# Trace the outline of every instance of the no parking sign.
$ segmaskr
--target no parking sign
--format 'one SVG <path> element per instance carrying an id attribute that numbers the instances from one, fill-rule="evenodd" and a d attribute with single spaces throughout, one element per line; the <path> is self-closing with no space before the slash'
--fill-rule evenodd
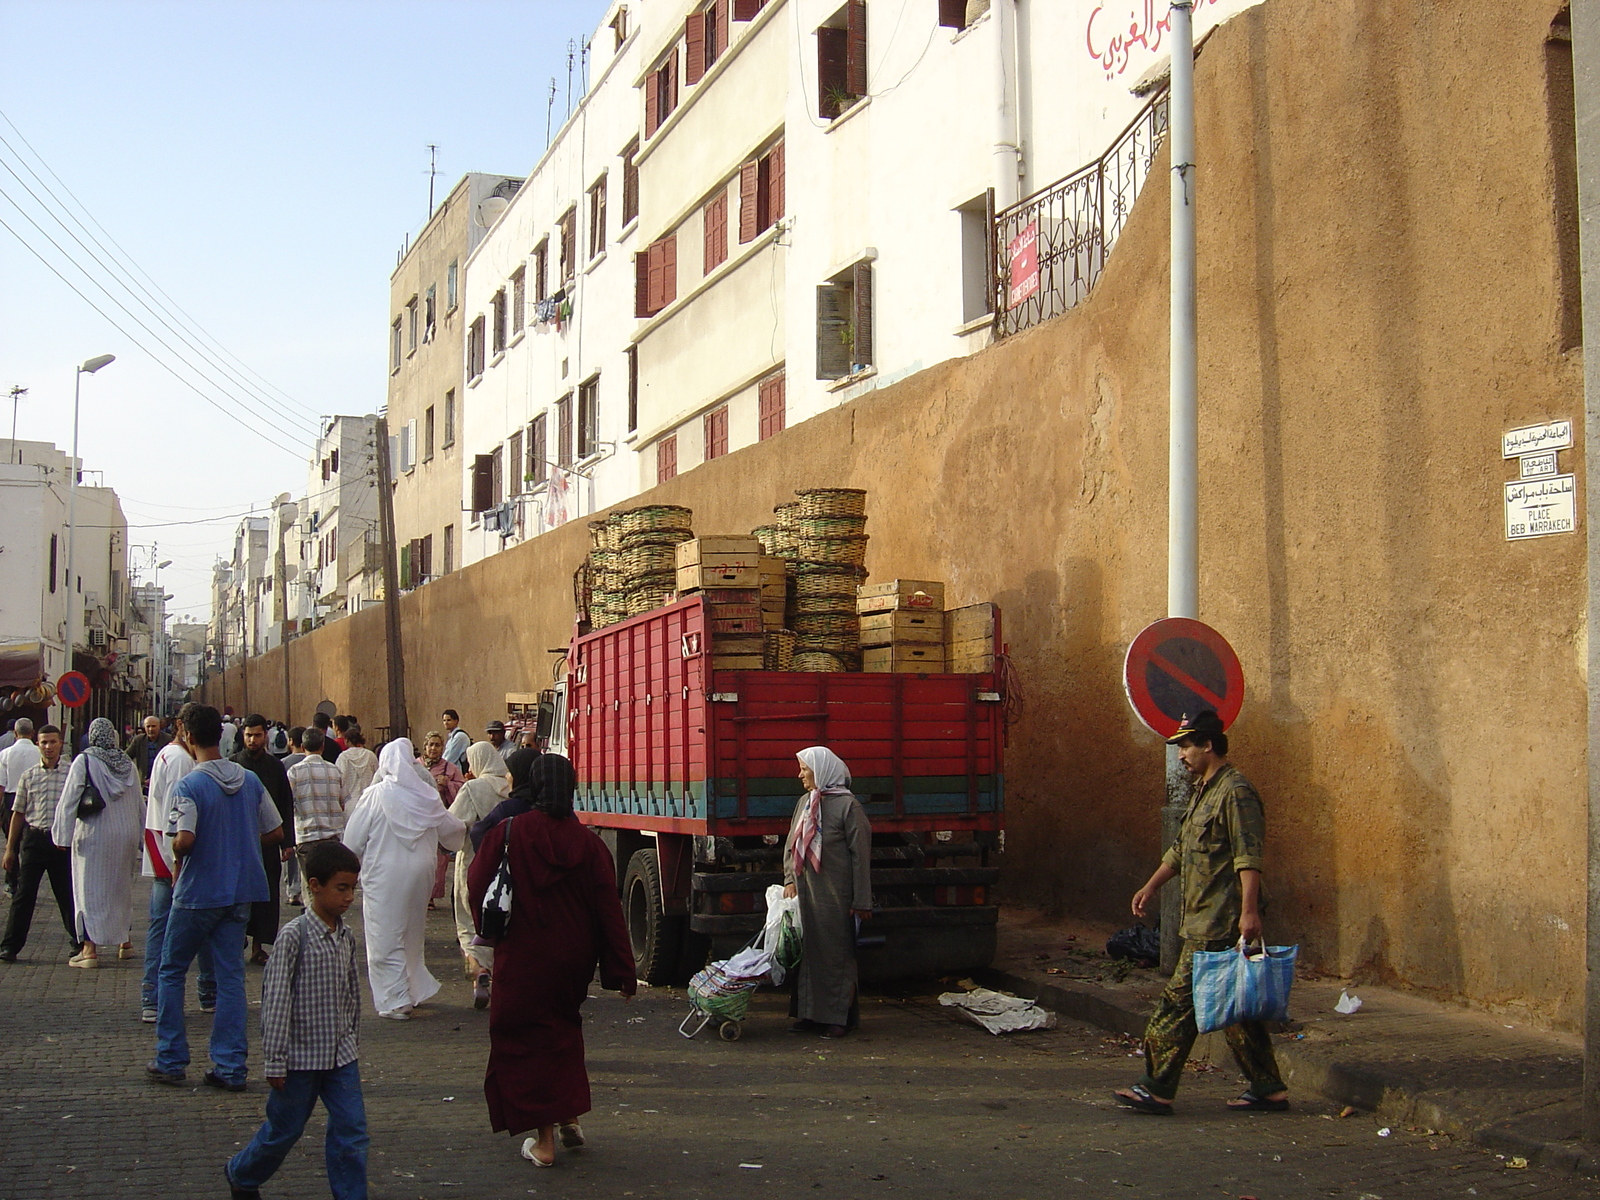
<path id="1" fill-rule="evenodd" d="M 1163 738 L 1171 737 L 1185 717 L 1208 709 L 1216 712 L 1226 730 L 1240 713 L 1244 696 L 1244 679 L 1239 659 L 1225 638 L 1211 627 L 1190 618 L 1167 618 L 1151 624 L 1134 639 L 1125 658 L 1124 683 L 1130 703 L 1142 721 Z"/>
<path id="2" fill-rule="evenodd" d="M 83 673 L 70 670 L 59 677 L 56 686 L 58 696 L 65 706 L 74 709 L 80 707 L 88 700 L 90 692 L 90 681 Z"/>

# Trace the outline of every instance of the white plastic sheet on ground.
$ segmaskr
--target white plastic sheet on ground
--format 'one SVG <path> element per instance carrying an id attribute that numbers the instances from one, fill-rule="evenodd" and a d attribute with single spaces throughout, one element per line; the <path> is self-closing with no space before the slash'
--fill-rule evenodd
<path id="1" fill-rule="evenodd" d="M 954 1009 L 956 1014 L 996 1034 L 1054 1028 L 1058 1022 L 1054 1014 L 1039 1007 L 1034 1001 L 982 988 L 969 991 L 944 993 L 939 996 L 939 1004 Z"/>

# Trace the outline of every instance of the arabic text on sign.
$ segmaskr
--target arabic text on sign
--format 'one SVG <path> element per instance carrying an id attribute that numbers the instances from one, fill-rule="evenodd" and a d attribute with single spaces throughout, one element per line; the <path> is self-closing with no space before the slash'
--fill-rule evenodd
<path id="1" fill-rule="evenodd" d="M 1090 57 L 1098 61 L 1110 80 L 1126 71 L 1135 49 L 1140 47 L 1149 55 L 1158 54 L 1164 38 L 1171 30 L 1170 7 L 1164 2 L 1158 6 L 1164 13 L 1158 18 L 1156 0 L 1143 0 L 1128 7 L 1127 33 L 1113 32 L 1117 27 L 1116 18 L 1101 4 L 1092 11 L 1085 28 L 1086 46 Z M 1222 0 L 1194 0 L 1194 17 L 1198 18 L 1201 10 L 1208 5 L 1216 6 Z"/>
<path id="2" fill-rule="evenodd" d="M 1567 420 L 1559 420 L 1509 431 L 1503 437 L 1503 458 L 1507 459 L 1538 452 L 1567 449 L 1572 446 L 1572 423 Z"/>
<path id="3" fill-rule="evenodd" d="M 1576 531 L 1575 475 L 1546 477 L 1505 483 L 1506 534 L 1507 540 L 1520 540 Z"/>
<path id="4" fill-rule="evenodd" d="M 1037 293 L 1039 286 L 1038 223 L 1031 222 L 1009 243 L 1008 254 L 1010 267 L 1009 276 L 1008 307 L 1013 307 Z"/>
<path id="5" fill-rule="evenodd" d="M 1519 478 L 1530 479 L 1556 475 L 1557 469 L 1557 452 L 1552 450 L 1540 453 L 1523 455 L 1519 459 Z"/>

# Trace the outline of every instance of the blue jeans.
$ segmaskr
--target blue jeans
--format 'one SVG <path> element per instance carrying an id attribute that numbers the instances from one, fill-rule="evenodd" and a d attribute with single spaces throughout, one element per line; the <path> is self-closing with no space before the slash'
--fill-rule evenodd
<path id="1" fill-rule="evenodd" d="M 144 972 L 141 990 L 141 1008 L 157 1008 L 158 979 L 174 885 L 170 880 L 155 878 L 151 882 L 149 921 L 145 945 Z M 199 1002 L 202 1008 L 215 1007 L 217 988 L 210 946 L 202 944 L 197 955 L 199 968 L 198 979 Z"/>
<path id="2" fill-rule="evenodd" d="M 180 1073 L 187 1069 L 190 1057 L 183 1008 L 186 972 L 202 946 L 210 949 L 217 986 L 216 1007 L 210 1039 L 210 1057 L 218 1075 L 230 1082 L 244 1082 L 247 1077 L 246 1004 L 244 985 L 243 945 L 252 905 L 245 903 L 222 908 L 191 909 L 173 906 L 169 911 L 159 976 L 156 1066 L 166 1073 Z"/>
<path id="3" fill-rule="evenodd" d="M 233 1186 L 240 1189 L 259 1188 L 268 1182 L 302 1134 L 319 1096 L 328 1115 L 324 1159 L 333 1200 L 367 1200 L 367 1151 L 369 1143 L 358 1062 L 330 1070 L 289 1070 L 283 1090 L 272 1088 L 267 1099 L 266 1120 L 251 1142 L 228 1163 L 227 1174 Z"/>

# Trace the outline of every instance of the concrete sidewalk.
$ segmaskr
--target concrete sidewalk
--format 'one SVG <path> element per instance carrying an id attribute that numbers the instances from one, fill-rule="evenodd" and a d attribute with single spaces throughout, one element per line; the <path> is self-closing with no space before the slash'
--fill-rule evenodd
<path id="1" fill-rule="evenodd" d="M 1291 1005 L 1292 1029 L 1278 1036 L 1276 1049 L 1286 1082 L 1409 1128 L 1432 1129 L 1469 1139 L 1508 1158 L 1518 1156 L 1553 1169 L 1589 1175 L 1600 1174 L 1600 1164 L 1581 1140 L 1582 1039 L 1524 1029 L 1484 1014 L 1436 1003 L 1392 989 L 1309 978 L 1297 980 Z M 1103 951 L 1110 929 L 1050 919 L 1028 909 L 1002 909 L 999 947 L 994 966 L 980 978 L 987 985 L 1037 1000 L 1051 1011 L 1118 1033 L 1139 1036 L 1165 980 L 1158 972 L 1111 961 Z M 1229 1069 L 1232 1059 L 1220 1033 L 1201 1038 L 1194 1053 Z M 1345 985 L 1364 1002 L 1359 1012 L 1345 1017 L 1333 1009 Z"/>

